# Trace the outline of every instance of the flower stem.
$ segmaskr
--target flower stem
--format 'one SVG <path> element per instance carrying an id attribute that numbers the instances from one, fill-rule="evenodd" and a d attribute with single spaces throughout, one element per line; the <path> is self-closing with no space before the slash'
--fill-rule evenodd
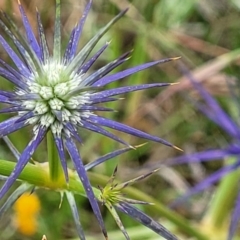
<path id="1" fill-rule="evenodd" d="M 52 133 L 49 131 L 47 134 L 47 147 L 49 167 L 49 171 L 50 177 L 52 181 L 58 181 L 58 179 L 63 177 L 63 172 L 59 158 L 57 150 L 53 137 Z"/>
<path id="2" fill-rule="evenodd" d="M 211 222 L 211 223 L 215 228 L 219 228 L 223 227 L 223 224 L 226 224 L 226 220 L 229 219 L 229 216 L 231 208 L 233 207 L 234 201 L 236 198 L 237 193 L 236 189 L 238 189 L 239 177 L 239 170 L 237 170 L 230 173 L 222 179 L 217 189 L 208 209 L 206 216 L 205 216 L 203 221 L 206 219 Z M 234 161 L 236 160 L 230 159 L 228 159 L 228 164 L 236 162 Z"/>
<path id="3" fill-rule="evenodd" d="M 65 190 L 73 192 L 75 194 L 81 195 L 85 197 L 87 197 L 84 188 L 82 184 L 76 175 L 71 172 L 69 176 L 69 183 L 66 183 L 65 178 L 59 178 L 58 181 L 52 181 L 49 175 L 49 169 L 48 164 L 38 164 L 34 165 L 29 163 L 26 166 L 20 174 L 18 178 L 18 180 L 26 182 L 33 185 L 38 188 L 43 188 L 50 189 L 56 191 L 65 191 Z M 0 159 L 0 175 L 8 177 L 12 172 L 13 171 L 16 164 L 15 162 Z M 93 187 L 93 192 L 98 200 L 101 193 L 102 192 L 98 189 Z"/>

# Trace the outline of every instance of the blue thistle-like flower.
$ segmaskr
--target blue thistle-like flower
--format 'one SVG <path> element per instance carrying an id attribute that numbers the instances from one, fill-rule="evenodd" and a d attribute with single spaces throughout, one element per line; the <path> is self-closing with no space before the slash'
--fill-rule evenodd
<path id="1" fill-rule="evenodd" d="M 240 127 L 238 123 L 230 116 L 224 111 L 218 103 L 198 82 L 192 75 L 188 69 L 181 63 L 181 70 L 186 77 L 190 80 L 195 89 L 201 97 L 201 101 L 195 101 L 194 104 L 201 112 L 226 132 L 230 137 L 231 140 L 228 145 L 222 148 L 212 149 L 181 156 L 171 159 L 167 161 L 168 165 L 177 165 L 186 163 L 207 162 L 211 161 L 222 160 L 228 157 L 234 157 L 236 160 L 230 164 L 224 166 L 220 169 L 215 172 L 192 188 L 185 194 L 177 200 L 173 202 L 172 206 L 175 206 L 189 198 L 189 197 L 202 191 L 211 186 L 215 183 L 222 179 L 223 177 L 239 168 L 240 166 Z M 236 199 L 236 203 L 232 215 L 228 236 L 228 240 L 232 240 L 236 231 L 238 224 L 240 220 L 240 191 L 238 191 L 238 196 Z M 235 101 L 236 99 L 239 104 L 239 100 L 232 91 Z M 157 167 L 157 164 L 154 164 L 148 167 L 154 168 L 153 169 Z"/>
<path id="2" fill-rule="evenodd" d="M 54 33 L 53 54 L 49 50 L 39 12 L 36 12 L 38 31 L 38 41 L 34 34 L 24 10 L 20 2 L 18 2 L 26 37 L 22 36 L 13 22 L 5 13 L 1 13 L 0 26 L 12 42 L 14 49 L 0 34 L 0 43 L 14 63 L 15 69 L 0 58 L 0 75 L 13 84 L 16 89 L 12 92 L 0 90 L 0 102 L 10 105 L 0 111 L 0 113 L 15 113 L 16 115 L 0 123 L 0 137 L 2 138 L 29 125 L 33 126 L 33 137 L 24 150 L 19 158 L 15 168 L 4 184 L 0 191 L 0 198 L 2 198 L 17 178 L 47 133 L 51 133 L 56 146 L 66 180 L 69 181 L 64 149 L 68 151 L 69 155 L 84 186 L 93 210 L 97 217 L 105 237 L 107 235 L 97 202 L 95 198 L 75 141 L 82 142 L 81 138 L 78 133 L 78 128 L 84 128 L 99 133 L 119 142 L 130 146 L 124 141 L 102 127 L 106 127 L 177 148 L 168 142 L 158 137 L 150 135 L 141 131 L 115 121 L 97 115 L 94 111 L 109 111 L 110 109 L 97 105 L 99 104 L 117 100 L 116 95 L 149 88 L 168 86 L 168 83 L 160 83 L 121 87 L 108 90 L 103 90 L 106 85 L 157 64 L 167 62 L 175 59 L 165 59 L 140 65 L 111 75 L 106 75 L 127 60 L 130 52 L 124 54 L 93 73 L 88 74 L 89 69 L 108 46 L 109 42 L 105 43 L 91 58 L 87 58 L 94 47 L 107 30 L 120 18 L 124 15 L 127 10 L 121 12 L 104 27 L 77 53 L 78 44 L 86 18 L 91 8 L 92 0 L 87 5 L 79 22 L 72 30 L 69 41 L 63 55 L 61 53 L 60 0 L 56 0 L 56 15 Z"/>

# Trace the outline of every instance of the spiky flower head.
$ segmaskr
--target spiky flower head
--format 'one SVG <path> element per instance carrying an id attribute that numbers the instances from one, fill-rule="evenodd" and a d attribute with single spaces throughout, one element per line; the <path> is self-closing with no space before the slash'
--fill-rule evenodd
<path id="1" fill-rule="evenodd" d="M 130 238 L 122 223 L 120 218 L 118 215 L 117 211 L 124 213 L 152 230 L 161 236 L 165 239 L 172 240 L 177 240 L 177 237 L 167 230 L 166 228 L 134 206 L 136 204 L 142 204 L 146 205 L 151 203 L 128 198 L 124 195 L 122 191 L 127 187 L 143 179 L 144 179 L 158 171 L 159 169 L 154 170 L 123 183 L 116 183 L 115 178 L 117 171 L 117 166 L 108 182 L 104 188 L 100 188 L 101 192 L 99 197 L 104 205 L 106 206 L 112 215 L 116 222 L 118 226 L 127 240 L 130 240 Z"/>
<path id="2" fill-rule="evenodd" d="M 239 122 L 225 111 L 208 91 L 194 77 L 184 64 L 179 64 L 180 68 L 182 72 L 189 80 L 201 98 L 199 101 L 193 101 L 196 108 L 200 110 L 205 116 L 217 125 L 230 137 L 227 145 L 220 148 L 211 149 L 177 157 L 168 160 L 168 165 L 177 165 L 186 163 L 207 162 L 220 160 L 224 160 L 228 158 L 234 158 L 236 161 L 231 161 L 220 169 L 216 171 L 193 187 L 186 193 L 172 203 L 172 206 L 176 206 L 180 203 L 184 202 L 193 195 L 198 193 L 208 188 L 232 173 L 235 172 L 237 173 L 236 178 L 229 178 L 231 181 L 231 187 L 224 185 L 226 190 L 228 189 L 229 193 L 235 190 L 238 194 L 232 215 L 227 238 L 229 240 L 233 239 L 240 221 L 240 191 L 238 191 L 236 185 L 239 186 L 239 175 L 236 171 L 240 169 L 240 127 Z M 239 86 L 233 88 L 233 86 L 229 85 L 232 95 L 232 100 L 236 101 L 238 108 L 239 100 Z M 225 202 L 219 195 L 216 198 L 217 204 Z M 226 195 L 226 191 L 219 193 L 226 197 L 226 199 L 231 199 L 231 196 Z M 156 168 L 159 164 L 152 164 L 151 168 Z M 221 215 L 221 221 L 226 219 Z M 209 222 L 208 227 L 209 229 Z"/>
<path id="3" fill-rule="evenodd" d="M 60 161 L 67 181 L 68 177 L 67 164 L 65 158 L 64 148 L 68 151 L 69 155 L 84 186 L 90 202 L 94 211 L 97 216 L 105 236 L 106 234 L 100 212 L 90 184 L 75 141 L 82 142 L 81 138 L 78 133 L 78 128 L 84 128 L 101 134 L 126 145 L 129 145 L 121 139 L 102 127 L 106 127 L 154 141 L 173 147 L 169 142 L 115 121 L 97 115 L 94 111 L 107 111 L 111 110 L 97 104 L 118 100 L 114 96 L 125 93 L 149 88 L 167 86 L 167 83 L 148 84 L 116 88 L 108 90 L 103 89 L 106 85 L 157 64 L 167 62 L 174 59 L 165 59 L 140 65 L 111 75 L 106 75 L 128 59 L 130 52 L 124 54 L 93 73 L 88 73 L 89 69 L 108 46 L 109 42 L 105 43 L 92 57 L 88 58 L 95 45 L 108 29 L 120 18 L 125 14 L 126 10 L 121 12 L 106 25 L 77 53 L 77 49 L 84 23 L 91 7 L 92 0 L 87 5 L 78 24 L 73 28 L 66 48 L 61 55 L 60 0 L 56 0 L 56 12 L 54 32 L 53 52 L 49 50 L 39 12 L 36 12 L 38 31 L 38 37 L 35 36 L 21 3 L 18 3 L 26 36 L 22 36 L 13 22 L 5 13 L 1 13 L 0 26 L 11 40 L 14 48 L 0 35 L 0 43 L 14 63 L 15 69 L 0 59 L 0 75 L 15 85 L 15 89 L 11 92 L 0 90 L 0 102 L 10 105 L 0 111 L 3 113 L 15 113 L 15 116 L 0 123 L 0 137 L 4 137 L 20 129 L 29 125 L 33 126 L 33 137 L 20 156 L 14 170 L 5 183 L 0 191 L 1 199 L 15 181 L 44 137 L 48 136 L 48 161 Z M 58 157 L 50 150 L 54 142 Z M 50 164 L 51 175 L 54 179 L 54 164 Z"/>

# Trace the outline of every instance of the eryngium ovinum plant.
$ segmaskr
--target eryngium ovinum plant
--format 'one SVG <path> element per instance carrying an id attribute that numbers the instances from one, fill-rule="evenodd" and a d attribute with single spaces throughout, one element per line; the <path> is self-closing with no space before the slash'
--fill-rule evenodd
<path id="1" fill-rule="evenodd" d="M 159 224 L 132 206 L 133 202 L 121 196 L 121 191 L 127 184 L 122 185 L 116 189 L 115 185 L 101 189 L 92 188 L 86 172 L 93 167 L 124 151 L 132 148 L 129 144 L 104 128 L 105 127 L 177 148 L 170 143 L 158 137 L 153 136 L 131 127 L 95 114 L 96 111 L 108 111 L 112 110 L 102 106 L 103 103 L 118 100 L 117 95 L 149 88 L 168 86 L 168 83 L 157 83 L 106 89 L 105 86 L 113 82 L 160 63 L 168 62 L 178 58 L 169 58 L 140 65 L 113 74 L 109 74 L 112 70 L 126 61 L 130 52 L 126 53 L 94 72 L 89 72 L 90 68 L 109 45 L 108 41 L 90 57 L 89 56 L 94 47 L 110 27 L 125 14 L 127 10 L 121 12 L 105 26 L 78 52 L 78 45 L 82 32 L 83 26 L 93 1 L 88 2 L 79 22 L 73 29 L 65 50 L 61 45 L 60 0 L 56 0 L 56 11 L 53 42 L 53 50 L 49 49 L 39 12 L 36 12 L 38 35 L 36 37 L 20 2 L 18 2 L 25 34 L 20 33 L 17 27 L 7 14 L 1 12 L 0 26 L 6 37 L 0 36 L 0 42 L 3 48 L 14 63 L 14 68 L 0 58 L 0 75 L 14 85 L 13 91 L 0 90 L 0 101 L 3 105 L 1 113 L 13 113 L 13 116 L 0 123 L 0 137 L 4 139 L 17 158 L 17 162 L 14 166 L 4 160 L 1 167 L 0 174 L 8 177 L 0 190 L 0 199 L 2 199 L 16 180 L 21 179 L 37 187 L 44 187 L 58 190 L 65 193 L 72 209 L 80 238 L 85 239 L 84 234 L 80 225 L 73 194 L 80 193 L 87 196 L 102 231 L 106 239 L 108 238 L 99 207 L 98 201 L 106 205 L 117 221 L 127 240 L 129 238 L 114 210 L 115 208 L 125 213 L 151 228 L 167 239 L 177 239 Z M 93 164 L 84 166 L 78 150 L 77 142 L 82 143 L 79 133 L 81 127 L 106 136 L 127 146 L 125 150 L 118 150 L 98 160 Z M 32 133 L 34 135 L 20 155 L 6 136 L 29 125 L 32 126 Z M 47 141 L 48 165 L 38 164 L 33 165 L 28 163 L 36 149 L 46 136 Z M 3 207 L 1 213 L 3 213 L 22 192 L 26 191 L 26 185 L 22 185 L 10 198 Z M 67 166 L 65 149 L 72 161 L 79 179 Z M 49 176 L 43 177 L 42 169 L 47 169 Z"/>

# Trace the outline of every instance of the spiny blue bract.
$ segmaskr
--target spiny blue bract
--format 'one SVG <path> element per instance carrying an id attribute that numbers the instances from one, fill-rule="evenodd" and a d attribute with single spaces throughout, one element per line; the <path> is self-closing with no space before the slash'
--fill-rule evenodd
<path id="1" fill-rule="evenodd" d="M 106 234 L 101 215 L 83 164 L 74 140 L 81 142 L 81 138 L 78 133 L 78 128 L 84 128 L 104 135 L 128 146 L 128 144 L 102 127 L 107 127 L 139 137 L 162 143 L 169 146 L 174 147 L 173 145 L 164 140 L 115 121 L 96 115 L 94 111 L 108 111 L 112 110 L 101 106 L 97 104 L 118 100 L 114 96 L 125 93 L 149 88 L 167 86 L 167 83 L 146 84 L 142 85 L 121 87 L 108 90 L 104 90 L 105 85 L 157 64 L 167 62 L 174 59 L 165 59 L 140 65 L 111 75 L 106 75 L 128 59 L 130 52 L 124 54 L 93 73 L 87 74 L 88 70 L 108 46 L 109 42 L 105 43 L 91 58 L 87 58 L 94 47 L 107 30 L 120 18 L 124 15 L 127 10 L 121 12 L 106 25 L 77 53 L 77 49 L 84 23 L 91 7 L 92 1 L 88 3 L 79 22 L 73 29 L 70 35 L 69 41 L 62 57 L 61 55 L 60 0 L 56 0 L 56 16 L 54 32 L 53 54 L 50 53 L 44 32 L 39 12 L 36 12 L 38 31 L 38 37 L 35 36 L 20 1 L 19 6 L 25 31 L 26 39 L 19 32 L 17 27 L 5 13 L 1 13 L 0 25 L 12 42 L 17 51 L 13 50 L 6 40 L 0 35 L 0 43 L 14 63 L 16 67 L 12 67 L 0 59 L 0 75 L 15 85 L 15 90 L 12 92 L 0 90 L 0 102 L 10 106 L 2 109 L 0 113 L 15 113 L 17 114 L 0 124 L 0 137 L 3 137 L 28 125 L 33 125 L 33 137 L 22 153 L 14 170 L 0 191 L 1 199 L 17 178 L 38 146 L 49 130 L 51 131 L 57 148 L 67 182 L 68 180 L 67 164 L 65 158 L 64 147 L 67 150 L 75 166 L 77 172 L 86 190 L 87 195 L 105 236 Z"/>

